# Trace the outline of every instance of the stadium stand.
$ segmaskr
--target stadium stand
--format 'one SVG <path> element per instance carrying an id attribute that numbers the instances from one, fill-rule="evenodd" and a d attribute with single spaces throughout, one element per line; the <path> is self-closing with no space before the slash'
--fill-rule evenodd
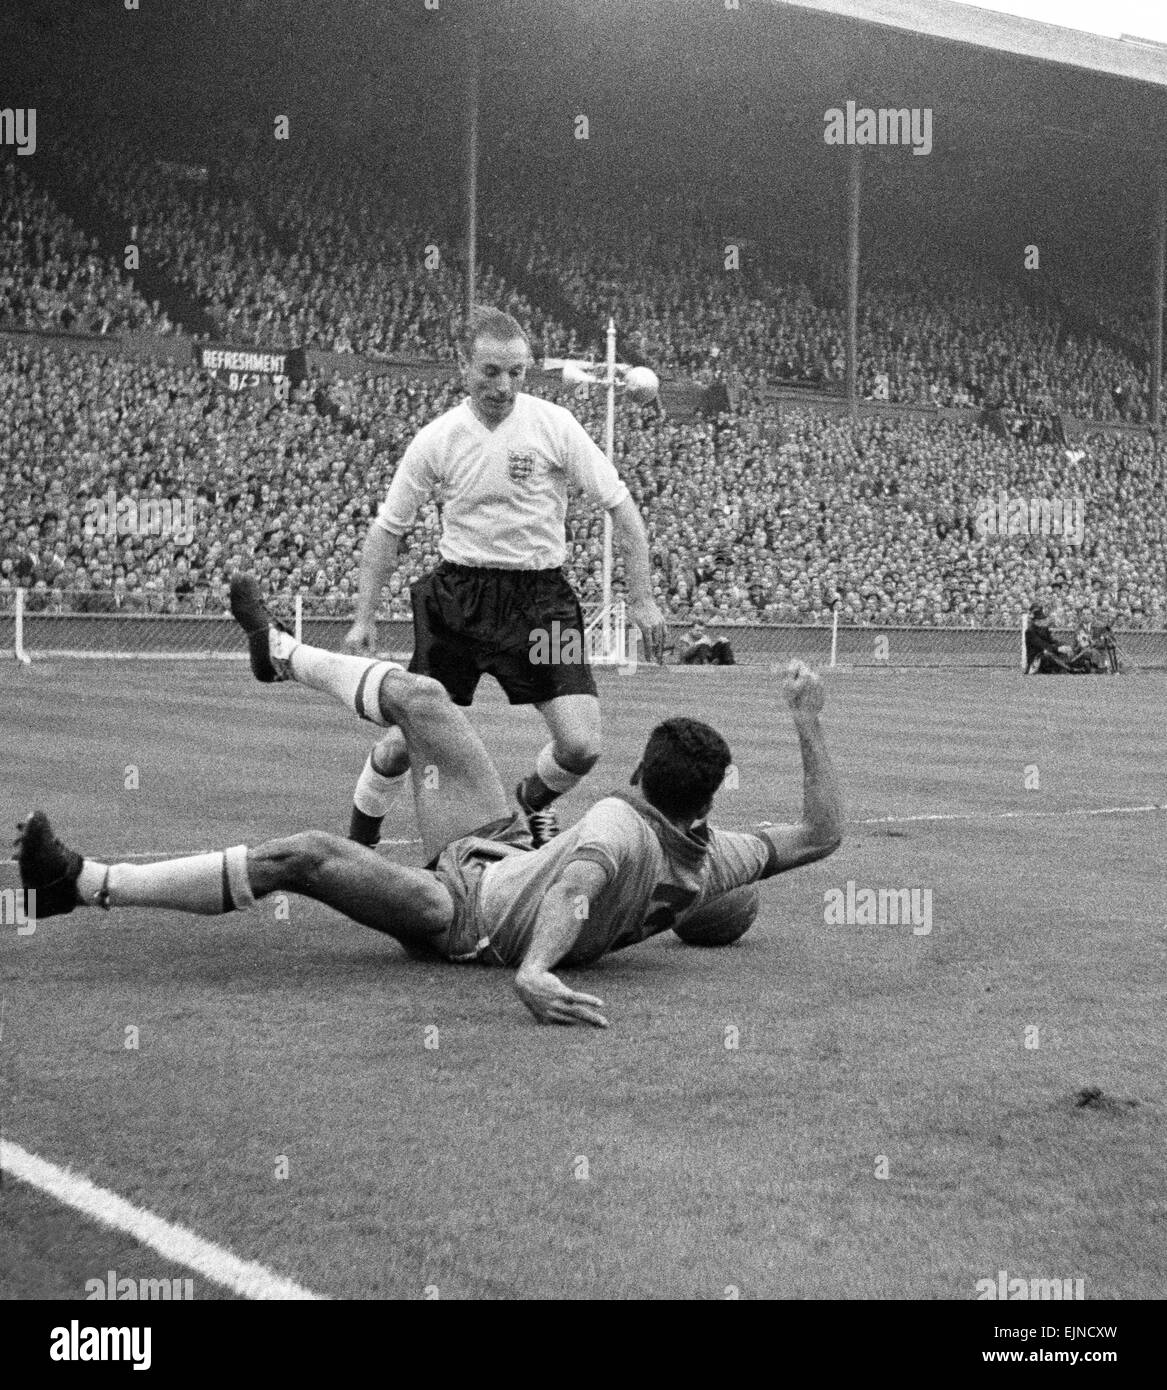
<path id="1" fill-rule="evenodd" d="M 98 137 L 59 142 L 58 162 L 108 216 L 135 238 L 144 262 L 158 266 L 205 310 L 217 336 L 259 347 L 314 346 L 369 356 L 453 360 L 455 319 L 465 293 L 459 246 L 447 211 L 364 178 L 368 150 L 358 160 L 301 150 L 295 162 L 250 157 L 204 168 L 157 160 L 113 128 Z M 609 312 L 630 329 L 623 345 L 632 355 L 701 379 L 718 372 L 736 386 L 768 378 L 841 388 L 845 315 L 837 261 L 804 226 L 800 241 L 744 238 L 740 270 L 725 270 L 723 231 L 695 199 L 656 190 L 624 204 L 611 200 L 581 227 L 581 211 L 591 203 L 586 185 L 540 188 L 537 201 L 518 184 L 503 184 L 484 211 L 495 245 L 536 284 L 556 284 L 579 319 L 597 327 L 587 342 L 485 266 L 478 297 L 513 311 L 552 356 L 594 350 Z M 922 268 L 919 259 L 876 248 L 865 249 L 858 366 L 861 394 L 903 404 L 991 407 L 1034 414 L 1065 412 L 1098 420 L 1145 421 L 1149 386 L 1138 297 L 1129 294 L 1120 311 L 1085 285 L 1067 285 L 1040 301 L 992 267 L 971 268 L 960 245 Z M 101 287 L 88 293 L 88 321 L 77 324 L 77 307 L 21 320 L 31 326 L 91 326 L 99 298 L 111 327 L 149 327 L 149 310 L 118 307 L 129 291 L 108 264 Z M 38 276 L 47 310 L 61 273 L 56 257 Z M 24 204 L 9 191 L 6 218 L 20 220 Z M 101 264 L 90 255 L 88 277 Z"/>
<path id="2" fill-rule="evenodd" d="M 857 424 L 806 409 L 786 413 L 784 446 L 776 450 L 777 416 L 749 399 L 721 422 L 657 420 L 630 409 L 619 435 L 619 464 L 652 529 L 656 589 L 674 616 L 732 622 L 823 622 L 838 595 L 841 617 L 854 623 L 956 626 L 1009 625 L 1032 599 L 1101 608 L 1120 627 L 1162 627 L 1167 617 L 1161 561 L 1167 524 L 1154 499 L 1164 488 L 1163 464 L 1143 435 L 1097 437 L 1078 456 L 1056 445 L 1026 443 L 931 417 L 865 415 Z M 358 379 L 345 414 L 327 414 L 307 386 L 285 404 L 264 395 L 223 391 L 194 369 L 8 342 L 0 350 L 0 446 L 14 463 L 11 492 L 0 528 L 0 596 L 26 586 L 31 606 L 151 612 L 222 611 L 230 570 L 244 564 L 281 592 L 303 592 L 309 611 L 347 615 L 364 531 L 405 444 L 419 426 L 456 399 L 456 384 L 383 376 Z M 978 504 L 1003 490 L 1014 496 L 1082 498 L 1085 504 L 1082 544 L 1059 536 L 979 536 L 975 524 Z M 108 535 L 97 505 L 112 491 L 117 498 L 180 502 L 193 508 L 193 534 L 185 544 L 171 535 Z M 602 519 L 584 510 L 573 516 L 569 568 L 585 602 L 599 598 Z M 435 560 L 436 512 L 430 507 L 408 538 L 405 562 L 390 587 L 387 616 L 408 616 L 408 584 Z M 601 428 L 599 401 L 566 397 L 596 435 Z"/>
<path id="3" fill-rule="evenodd" d="M 157 304 L 148 304 L 88 238 L 21 172 L 13 156 L 0 160 L 0 323 L 33 330 L 58 329 L 103 334 L 137 331 L 166 334 L 173 325 Z"/>
<path id="4" fill-rule="evenodd" d="M 156 159 L 112 128 L 97 142 L 62 141 L 57 152 L 72 181 L 89 189 L 104 212 L 136 234 L 143 258 L 159 266 L 204 309 L 218 336 L 260 347 L 314 346 L 373 357 L 408 356 L 453 360 L 457 313 L 465 294 L 464 275 L 447 233 L 447 218 L 436 211 L 428 216 L 387 186 L 371 185 L 359 163 L 339 160 L 332 150 L 316 155 L 300 150 L 294 167 L 251 157 L 229 167 L 186 166 Z M 480 281 L 479 297 L 517 314 L 537 337 L 544 331 L 543 315 L 514 289 L 487 271 Z"/>
<path id="5" fill-rule="evenodd" d="M 857 364 L 861 393 L 890 407 L 851 422 L 809 405 L 784 412 L 767 386 L 777 380 L 838 392 L 843 378 L 843 312 L 837 265 L 812 236 L 783 238 L 780 250 L 746 235 L 740 272 L 725 271 L 723 233 L 694 195 L 651 187 L 580 220 L 587 187 L 566 181 L 529 200 L 514 182 L 499 181 L 486 208 L 492 239 L 512 278 L 483 271 L 478 293 L 519 315 L 549 355 L 598 348 L 574 327 L 619 316 L 626 355 L 732 391 L 730 408 L 715 420 L 662 417 L 630 409 L 618 434 L 618 462 L 652 529 L 657 594 L 677 620 L 778 623 L 846 622 L 951 627 L 1010 625 L 1032 600 L 1089 607 L 1128 629 L 1165 626 L 1163 463 L 1143 431 L 1096 433 L 1069 450 L 1050 425 L 1056 415 L 1136 425 L 1147 416 L 1146 333 L 1133 287 L 1104 296 L 1088 276 L 1031 294 L 988 265 L 953 259 L 924 267 L 877 246 L 865 254 Z M 408 438 L 457 397 L 453 381 L 398 373 L 306 382 L 284 403 L 262 392 L 233 394 L 190 366 L 118 356 L 118 335 L 166 335 L 181 327 L 138 293 L 117 258 L 121 248 L 91 238 L 9 157 L 0 168 L 0 319 L 26 334 L 0 346 L 0 436 L 10 483 L 0 520 L 0 604 L 24 586 L 30 611 L 222 612 L 229 572 L 253 567 L 273 590 L 302 593 L 307 612 L 348 614 L 361 538 Z M 256 347 L 316 347 L 366 358 L 452 364 L 465 273 L 441 207 L 369 185 L 367 160 L 299 151 L 295 161 L 248 156 L 207 166 L 157 159 L 110 125 L 97 138 L 62 138 L 53 155 L 57 190 L 85 181 L 86 205 L 126 232 L 175 288 L 175 302 L 197 303 L 221 339 Z M 976 508 L 1003 490 L 1011 496 L 1081 499 L 1086 511 L 1080 544 L 1058 536 L 980 536 Z M 100 534 L 92 521 L 108 496 L 192 508 L 192 536 Z M 602 518 L 584 511 L 572 517 L 569 570 L 585 604 L 601 597 Z M 408 616 L 408 585 L 435 560 L 436 512 L 422 514 L 387 599 L 386 616 Z M 60 332 L 109 336 L 109 353 L 63 352 L 36 335 Z M 602 437 L 601 401 L 541 385 L 570 404 L 597 437 Z M 551 287 L 572 328 L 525 296 L 523 285 Z M 994 410 L 988 429 L 940 417 L 938 407 Z"/>

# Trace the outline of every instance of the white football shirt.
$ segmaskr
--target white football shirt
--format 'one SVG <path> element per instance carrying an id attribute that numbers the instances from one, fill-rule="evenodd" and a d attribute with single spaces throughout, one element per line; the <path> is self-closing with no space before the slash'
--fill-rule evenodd
<path id="1" fill-rule="evenodd" d="M 449 562 L 468 566 L 524 570 L 556 568 L 566 561 L 565 521 L 569 488 L 574 487 L 603 508 L 610 509 L 630 495 L 619 475 L 574 416 L 561 405 L 521 392 L 508 418 L 492 429 L 480 421 L 467 399 L 422 428 L 405 450 L 375 523 L 399 538 L 411 526 L 424 502 L 435 495 L 441 511 L 440 555 Z"/>
<path id="2" fill-rule="evenodd" d="M 600 800 L 580 820 L 538 850 L 514 852 L 488 865 L 483 873 L 477 901 L 476 931 L 487 939 L 504 964 L 517 967 L 524 958 L 545 893 L 570 860 L 586 859 L 606 870 L 607 882 L 589 903 L 587 923 L 560 965 L 584 964 L 674 926 L 689 911 L 735 887 L 761 879 L 775 871 L 773 844 L 758 834 L 727 832 L 704 825 L 684 834 L 638 795 L 619 793 Z"/>

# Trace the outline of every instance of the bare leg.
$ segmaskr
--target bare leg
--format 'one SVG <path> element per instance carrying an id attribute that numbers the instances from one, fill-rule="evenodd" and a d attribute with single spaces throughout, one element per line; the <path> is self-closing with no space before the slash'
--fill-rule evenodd
<path id="1" fill-rule="evenodd" d="M 601 720 L 599 699 L 589 694 L 561 695 L 536 706 L 552 736 L 555 760 L 565 770 L 579 777 L 585 776 L 599 760 L 601 743 Z"/>
<path id="2" fill-rule="evenodd" d="M 57 842 L 42 814 L 21 828 L 21 879 L 25 887 L 38 890 L 38 906 L 45 905 L 49 916 L 79 906 L 112 908 L 145 907 L 215 916 L 252 906 L 256 899 L 280 890 L 298 893 L 330 906 L 362 924 L 392 935 L 404 944 L 432 949 L 439 944 L 452 923 L 454 906 L 450 893 L 431 871 L 395 865 L 370 850 L 324 832 L 312 831 L 268 842 L 252 849 L 240 844 L 229 849 L 141 864 L 107 863 L 80 855 Z"/>
<path id="3" fill-rule="evenodd" d="M 579 783 L 599 760 L 601 745 L 600 701 L 594 695 L 578 694 L 559 696 L 536 705 L 552 736 L 551 742 L 538 755 L 535 771 L 526 778 L 519 791 L 523 804 L 535 810 L 545 807 Z"/>
<path id="4" fill-rule="evenodd" d="M 408 770 L 408 753 L 403 735 L 397 728 L 390 728 L 375 746 L 373 756 L 375 768 L 383 777 L 394 777 L 400 775 Z"/>
<path id="5" fill-rule="evenodd" d="M 489 823 L 512 814 L 501 780 L 481 740 L 463 711 L 452 703 L 442 684 L 430 678 L 392 669 L 382 676 L 378 694 L 382 718 L 397 725 L 404 737 L 412 775 L 416 810 L 424 857 L 428 862 L 447 844 Z"/>
<path id="6" fill-rule="evenodd" d="M 287 651 L 276 655 L 288 662 L 294 680 L 331 695 L 363 717 L 383 726 L 397 725 L 403 737 L 412 776 L 418 823 L 426 859 L 431 859 L 448 843 L 510 813 L 501 782 L 485 748 L 465 714 L 452 704 L 442 684 L 429 677 L 412 674 L 393 664 L 326 651 L 293 641 L 287 634 L 272 630 L 270 641 Z"/>
<path id="7" fill-rule="evenodd" d="M 448 890 L 431 872 L 393 864 L 371 850 L 334 835 L 313 831 L 266 843 L 248 852 L 247 865 L 252 890 L 257 898 L 281 890 L 292 891 L 332 907 L 361 924 L 390 935 L 407 946 L 433 949 L 451 927 L 454 906 Z"/>

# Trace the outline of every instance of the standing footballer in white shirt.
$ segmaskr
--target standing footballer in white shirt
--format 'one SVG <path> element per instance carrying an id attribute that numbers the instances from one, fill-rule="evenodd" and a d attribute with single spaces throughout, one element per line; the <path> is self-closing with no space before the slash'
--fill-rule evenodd
<path id="1" fill-rule="evenodd" d="M 574 786 L 596 765 L 601 751 L 599 698 L 584 655 L 583 620 L 577 597 L 564 576 L 567 499 L 572 486 L 611 513 L 615 543 L 625 560 L 631 615 L 643 634 L 650 658 L 663 662 L 666 622 L 651 593 L 648 541 L 639 512 L 613 466 L 568 409 L 521 391 L 531 359 L 530 343 L 518 320 L 494 308 L 478 307 L 470 316 L 461 349 L 467 399 L 421 429 L 403 454 L 384 503 L 371 527 L 362 555 L 356 617 L 345 644 L 364 653 L 375 647 L 376 614 L 384 586 L 400 561 L 402 539 L 425 501 L 436 494 L 441 500 L 440 565 L 412 586 L 414 653 L 408 670 L 438 679 L 457 705 L 469 706 L 482 673 L 494 675 L 512 704 L 534 704 L 552 736 L 515 792 L 537 845 L 559 833 L 551 803 Z M 355 788 L 350 839 L 375 845 L 398 778 L 409 769 L 405 738 L 392 727 L 371 752 Z M 579 655 L 579 660 L 535 662 L 556 622 L 562 653 Z"/>

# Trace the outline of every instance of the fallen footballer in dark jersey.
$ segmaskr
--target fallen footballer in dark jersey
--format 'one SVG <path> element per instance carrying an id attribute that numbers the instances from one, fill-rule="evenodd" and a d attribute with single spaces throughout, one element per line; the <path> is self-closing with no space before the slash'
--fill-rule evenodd
<path id="1" fill-rule="evenodd" d="M 540 1022 L 607 1024 L 601 999 L 572 990 L 551 972 L 558 967 L 586 964 L 671 928 L 690 941 L 703 913 L 713 935 L 729 940 L 750 924 L 750 902 L 738 890 L 832 854 L 842 840 L 842 799 L 819 721 L 825 694 L 818 676 L 800 662 L 791 662 L 782 691 L 800 744 L 803 766 L 803 818 L 794 824 L 744 832 L 722 831 L 706 820 L 731 761 L 729 747 L 709 725 L 680 716 L 654 728 L 632 780 L 636 790 L 603 798 L 573 826 L 536 849 L 524 816 L 510 808 L 498 772 L 468 718 L 438 682 L 390 663 L 326 651 L 296 642 L 268 613 L 253 579 L 241 577 L 232 584 L 232 612 L 247 634 L 253 673 L 263 682 L 292 680 L 335 697 L 373 724 L 398 726 L 409 750 L 415 809 L 426 867 L 399 866 L 369 847 L 324 832 L 310 831 L 266 843 L 149 864 L 106 864 L 62 845 L 41 811 L 22 824 L 16 858 L 36 919 L 88 908 L 150 907 L 206 915 L 232 912 L 276 891 L 299 893 L 393 937 L 411 954 L 458 963 L 494 964 L 513 968 L 519 997 Z"/>

